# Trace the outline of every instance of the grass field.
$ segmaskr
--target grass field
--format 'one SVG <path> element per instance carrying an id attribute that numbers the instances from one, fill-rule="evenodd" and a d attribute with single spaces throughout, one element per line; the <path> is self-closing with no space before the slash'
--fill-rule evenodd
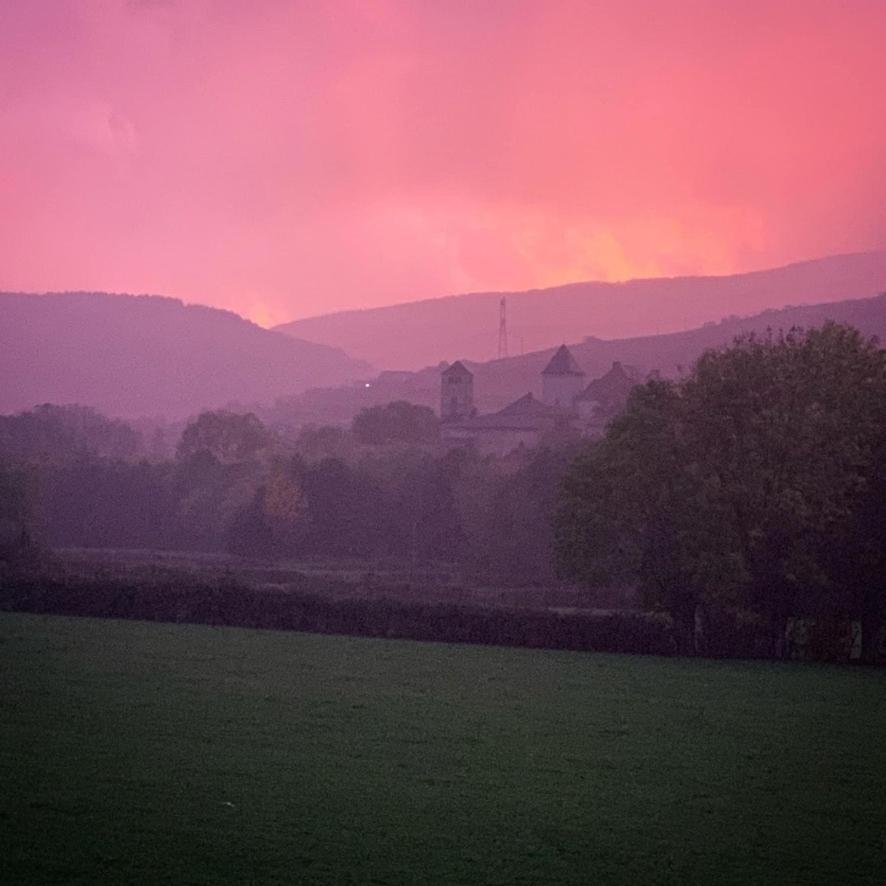
<path id="1" fill-rule="evenodd" d="M 837 884 L 886 883 L 886 672 L 831 667 L 678 660 L 398 642 L 185 626 L 0 614 L 0 880 L 4 883 L 178 883 L 368 883 Z"/>

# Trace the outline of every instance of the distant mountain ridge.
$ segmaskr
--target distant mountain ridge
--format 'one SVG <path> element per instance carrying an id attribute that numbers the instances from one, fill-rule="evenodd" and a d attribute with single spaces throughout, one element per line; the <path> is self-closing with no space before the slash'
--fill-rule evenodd
<path id="1" fill-rule="evenodd" d="M 767 309 L 871 297 L 886 289 L 886 250 L 821 258 L 770 269 L 734 275 L 639 279 L 620 283 L 589 282 L 518 292 L 491 292 L 452 296 L 378 308 L 334 313 L 283 324 L 275 329 L 301 338 L 338 347 L 383 369 L 417 369 L 442 360 L 467 359 L 477 362 L 496 357 L 499 303 L 503 295 L 507 300 L 510 354 L 529 353 L 590 336 L 607 339 L 655 335 L 688 329 L 732 315 L 751 315 Z"/>
<path id="2" fill-rule="evenodd" d="M 205 408 L 234 403 L 264 403 L 317 386 L 343 384 L 371 371 L 367 365 L 330 346 L 302 341 L 260 327 L 234 313 L 161 296 L 74 292 L 40 294 L 0 293 L 0 413 L 28 409 L 41 402 L 88 404 L 112 416 L 129 417 L 160 415 L 179 419 Z"/>
<path id="3" fill-rule="evenodd" d="M 693 329 L 669 334 L 607 340 L 588 337 L 583 341 L 566 341 L 573 357 L 585 373 L 588 382 L 603 375 L 618 361 L 635 369 L 641 377 L 654 370 L 671 377 L 687 371 L 705 350 L 726 347 L 740 334 L 817 327 L 830 320 L 854 326 L 866 336 L 879 338 L 882 347 L 886 340 L 886 297 L 885 293 L 871 298 L 767 310 L 750 317 L 731 317 Z M 439 410 L 441 369 L 438 365 L 412 373 L 383 371 L 371 384 L 310 391 L 294 399 L 282 413 L 269 413 L 271 421 L 347 424 L 361 408 L 402 399 Z M 529 392 L 541 396 L 541 373 L 557 348 L 550 348 L 521 356 L 483 362 L 463 361 L 474 375 L 474 400 L 481 413 L 499 410 Z"/>
<path id="4" fill-rule="evenodd" d="M 569 344 L 571 354 L 586 374 L 588 380 L 601 376 L 617 361 L 635 368 L 643 375 L 656 370 L 666 377 L 673 377 L 689 370 L 698 357 L 707 350 L 726 347 L 742 334 L 787 331 L 794 327 L 809 329 L 833 321 L 854 326 L 867 337 L 878 338 L 882 347 L 886 341 L 886 293 L 871 298 L 768 310 L 750 317 L 732 317 L 691 330 L 661 335 L 605 340 L 589 337 L 580 342 Z M 475 396 L 487 408 L 498 408 L 526 391 L 541 392 L 540 373 L 553 354 L 553 348 L 524 356 L 467 365 L 474 373 Z M 416 376 L 416 383 L 429 385 L 440 374 L 437 368 L 427 368 Z"/>

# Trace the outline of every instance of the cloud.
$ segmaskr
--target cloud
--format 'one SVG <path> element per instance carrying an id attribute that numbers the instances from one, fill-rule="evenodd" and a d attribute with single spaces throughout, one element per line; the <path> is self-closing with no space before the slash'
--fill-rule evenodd
<path id="1" fill-rule="evenodd" d="M 0 222 L 0 288 L 156 290 L 237 309 L 267 320 L 458 291 L 547 285 L 579 278 L 741 270 L 820 254 L 886 245 L 886 94 L 875 85 L 886 81 L 886 6 L 869 3 L 824 4 L 760 3 L 733 5 L 684 2 L 627 4 L 346 2 L 331 4 L 204 2 L 143 3 L 82 0 L 63 4 L 39 2 L 0 6 L 0 127 L 13 135 L 0 150 L 0 197 L 9 210 Z"/>

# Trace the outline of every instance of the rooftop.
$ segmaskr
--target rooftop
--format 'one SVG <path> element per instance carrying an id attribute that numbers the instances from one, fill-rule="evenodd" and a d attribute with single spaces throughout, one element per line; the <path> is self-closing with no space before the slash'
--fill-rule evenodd
<path id="1" fill-rule="evenodd" d="M 626 401 L 631 390 L 638 383 L 635 375 L 627 371 L 621 362 L 615 361 L 609 371 L 602 376 L 590 382 L 578 396 L 577 400 L 590 400 L 608 404 Z"/>
<path id="2" fill-rule="evenodd" d="M 442 375 L 449 376 L 460 375 L 468 377 L 472 377 L 473 375 L 464 365 L 461 361 L 458 360 L 443 370 Z"/>
<path id="3" fill-rule="evenodd" d="M 567 410 L 547 405 L 535 398 L 531 392 L 527 394 L 495 413 L 474 416 L 458 422 L 453 426 L 478 431 L 488 431 L 509 430 L 544 431 L 552 428 L 569 414 Z"/>
<path id="4" fill-rule="evenodd" d="M 558 375 L 585 376 L 584 372 L 575 361 L 565 344 L 558 349 L 542 372 L 543 375 Z"/>

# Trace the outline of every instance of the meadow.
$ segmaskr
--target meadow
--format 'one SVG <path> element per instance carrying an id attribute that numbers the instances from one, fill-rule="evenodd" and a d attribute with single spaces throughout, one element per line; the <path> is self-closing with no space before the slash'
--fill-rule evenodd
<path id="1" fill-rule="evenodd" d="M 235 884 L 347 883 L 546 884 L 881 884 L 886 863 L 886 671 L 833 666 L 691 660 L 397 641 L 212 627 L 2 613 L 0 621 L 0 881 L 6 883 L 118 883 Z"/>

